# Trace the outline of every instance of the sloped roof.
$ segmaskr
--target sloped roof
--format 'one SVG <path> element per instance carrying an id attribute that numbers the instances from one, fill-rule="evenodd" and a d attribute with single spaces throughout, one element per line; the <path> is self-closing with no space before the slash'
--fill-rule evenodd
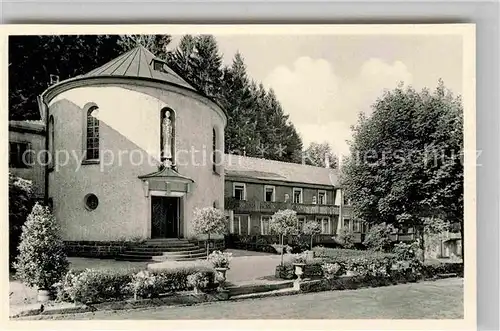
<path id="1" fill-rule="evenodd" d="M 301 164 L 297 164 L 244 156 L 229 154 L 225 154 L 225 174 L 228 176 L 266 180 L 275 180 L 287 182 L 311 184 L 331 186 L 338 186 L 338 179 L 337 170 Z"/>
<path id="2" fill-rule="evenodd" d="M 158 80 L 177 85 L 196 91 L 196 89 L 194 88 L 167 66 L 164 61 L 158 58 L 146 48 L 141 45 L 123 54 L 101 66 L 80 77 L 114 76 L 120 76 L 146 78 Z M 163 63 L 163 71 L 155 70 L 153 60 L 159 61 Z"/>
<path id="3" fill-rule="evenodd" d="M 20 131 L 26 131 L 43 133 L 45 130 L 45 126 L 42 120 L 30 120 L 18 121 L 10 120 L 9 123 L 9 129 L 13 129 L 14 130 L 16 129 Z"/>

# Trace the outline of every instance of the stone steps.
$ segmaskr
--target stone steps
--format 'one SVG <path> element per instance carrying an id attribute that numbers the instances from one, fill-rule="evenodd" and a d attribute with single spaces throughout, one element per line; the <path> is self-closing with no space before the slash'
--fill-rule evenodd
<path id="1" fill-rule="evenodd" d="M 150 239 L 144 242 L 133 245 L 126 251 L 116 257 L 116 260 L 129 261 L 152 261 L 160 262 L 168 260 L 175 261 L 189 261 L 203 259 L 206 257 L 206 252 L 204 248 L 201 248 L 185 239 L 169 238 L 163 238 L 159 239 Z"/>

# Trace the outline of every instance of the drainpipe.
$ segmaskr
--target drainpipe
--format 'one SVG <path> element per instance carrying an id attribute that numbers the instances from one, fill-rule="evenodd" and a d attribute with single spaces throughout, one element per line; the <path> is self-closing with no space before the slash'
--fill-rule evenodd
<path id="1" fill-rule="evenodd" d="M 37 99 L 41 115 L 41 116 L 45 115 L 45 151 L 48 152 L 49 146 L 49 129 L 48 127 L 49 123 L 48 106 L 44 99 L 43 94 L 39 96 L 38 95 Z M 45 159 L 44 184 L 44 204 L 48 206 L 49 191 L 48 193 L 49 187 L 49 163 Z M 47 156 L 48 158 L 48 153 Z"/>

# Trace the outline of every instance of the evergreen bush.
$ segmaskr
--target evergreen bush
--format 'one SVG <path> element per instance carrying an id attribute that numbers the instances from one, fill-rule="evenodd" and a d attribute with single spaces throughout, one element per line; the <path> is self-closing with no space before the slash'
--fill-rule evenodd
<path id="1" fill-rule="evenodd" d="M 61 280 L 64 275 L 68 270 L 69 264 L 65 253 L 64 244 L 60 236 L 59 228 L 54 217 L 48 207 L 36 203 L 22 228 L 21 241 L 19 248 L 19 254 L 16 262 L 14 266 L 19 279 L 29 286 L 44 290 L 49 290 L 53 284 Z"/>

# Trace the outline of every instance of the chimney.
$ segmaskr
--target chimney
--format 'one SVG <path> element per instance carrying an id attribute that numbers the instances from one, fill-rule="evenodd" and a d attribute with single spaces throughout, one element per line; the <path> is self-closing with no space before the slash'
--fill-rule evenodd
<path id="1" fill-rule="evenodd" d="M 330 162 L 328 153 L 325 153 L 325 168 L 330 168 Z"/>

